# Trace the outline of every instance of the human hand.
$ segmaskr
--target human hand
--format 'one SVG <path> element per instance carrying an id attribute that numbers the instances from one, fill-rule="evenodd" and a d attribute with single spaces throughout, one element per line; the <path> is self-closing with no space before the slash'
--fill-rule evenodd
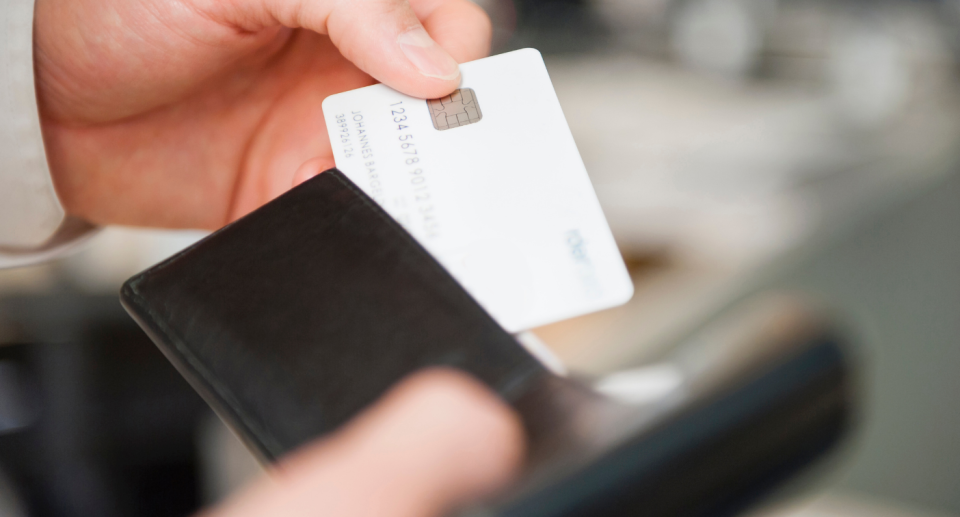
<path id="1" fill-rule="evenodd" d="M 490 25 L 485 13 L 467 0 L 79 0 L 75 1 L 37 0 L 35 14 L 35 68 L 43 131 L 55 186 L 67 212 L 95 223 L 214 229 L 247 213 L 293 186 L 295 172 L 306 177 L 334 164 L 320 105 L 325 96 L 380 81 L 409 95 L 431 99 L 450 93 L 459 83 L 458 63 L 483 57 L 489 51 Z"/>
<path id="2" fill-rule="evenodd" d="M 517 416 L 483 386 L 465 375 L 451 370 L 434 370 L 415 375 L 396 387 L 379 402 L 330 438 L 308 446 L 280 463 L 273 476 L 258 481 L 202 517 L 263 517 L 281 515 L 287 517 L 327 516 L 372 517 L 427 517 L 443 515 L 457 505 L 488 493 L 509 480 L 519 465 L 523 450 L 523 432 Z"/>

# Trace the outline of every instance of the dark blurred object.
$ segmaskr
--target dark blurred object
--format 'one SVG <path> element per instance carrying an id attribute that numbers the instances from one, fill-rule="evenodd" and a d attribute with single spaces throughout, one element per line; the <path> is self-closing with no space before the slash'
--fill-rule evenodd
<path id="1" fill-rule="evenodd" d="M 0 301 L 0 328 L 4 329 L 0 351 L 0 470 L 5 472 L 28 517 L 118 516 L 162 517 L 187 515 L 199 507 L 201 500 L 196 432 L 200 421 L 210 415 L 209 409 L 123 311 L 115 295 L 58 294 L 45 296 L 8 298 Z"/>
<path id="2" fill-rule="evenodd" d="M 597 382 L 593 393 L 570 379 L 554 379 L 542 390 L 532 390 L 517 404 L 530 432 L 532 462 L 517 490 L 486 512 L 503 517 L 646 516 L 733 516 L 754 505 L 831 450 L 850 427 L 855 412 L 854 365 L 848 348 L 833 324 L 798 298 L 779 295 L 760 295 L 735 306 L 685 340 L 629 370 L 608 375 Z"/>

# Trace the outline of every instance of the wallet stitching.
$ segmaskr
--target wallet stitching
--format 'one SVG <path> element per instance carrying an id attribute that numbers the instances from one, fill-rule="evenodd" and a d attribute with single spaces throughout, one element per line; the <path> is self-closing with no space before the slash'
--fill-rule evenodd
<path id="1" fill-rule="evenodd" d="M 188 348 L 184 346 L 183 341 L 174 330 L 159 318 L 159 314 L 150 308 L 138 290 L 138 286 L 144 277 L 140 277 L 129 284 L 139 306 L 143 307 L 153 322 L 166 334 L 170 341 L 187 361 L 194 370 L 216 393 L 224 404 L 232 410 L 237 417 L 258 440 L 276 456 L 283 450 L 279 445 L 279 441 L 270 433 L 259 426 L 242 410 L 242 406 L 237 400 L 230 389 L 221 383 L 208 371 L 208 367 Z M 167 260 L 162 266 L 168 265 L 173 260 Z"/>

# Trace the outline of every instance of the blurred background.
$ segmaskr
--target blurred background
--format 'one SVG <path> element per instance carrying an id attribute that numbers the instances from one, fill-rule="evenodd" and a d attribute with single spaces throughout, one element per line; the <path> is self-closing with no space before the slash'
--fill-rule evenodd
<path id="1" fill-rule="evenodd" d="M 525 47 L 540 48 L 581 154 L 634 279 L 637 293 L 627 306 L 537 329 L 535 334 L 575 373 L 598 376 L 635 365 L 684 339 L 714 315 L 759 291 L 801 292 L 831 313 L 855 339 L 862 407 L 856 429 L 842 451 L 799 496 L 775 501 L 757 514 L 800 517 L 960 515 L 960 207 L 960 0 L 844 1 L 789 0 L 481 0 L 495 26 L 494 53 Z M 121 281 L 202 237 L 201 233 L 112 228 L 102 231 L 82 252 L 54 263 L 0 273 L 0 516 L 181 516 L 220 499 L 260 471 L 256 464 L 120 308 L 116 294 Z"/>

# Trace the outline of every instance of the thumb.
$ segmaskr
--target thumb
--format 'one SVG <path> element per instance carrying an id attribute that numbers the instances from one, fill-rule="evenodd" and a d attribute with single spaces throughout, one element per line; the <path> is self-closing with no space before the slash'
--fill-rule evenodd
<path id="1" fill-rule="evenodd" d="M 226 1 L 194 0 L 204 6 L 201 10 L 242 30 L 252 32 L 278 25 L 294 28 L 302 28 L 327 35 L 342 54 L 359 68 L 376 79 L 406 94 L 422 98 L 438 98 L 448 94 L 459 86 L 460 73 L 457 61 L 447 49 L 463 61 L 484 56 L 489 48 L 490 26 L 486 14 L 469 0 L 415 0 L 415 7 L 406 0 L 230 0 Z M 439 36 L 444 46 L 439 45 L 425 28 L 424 24 Z"/>
<path id="2" fill-rule="evenodd" d="M 457 505 L 488 493 L 508 480 L 519 465 L 523 449 L 523 435 L 517 416 L 483 386 L 465 375 L 451 370 L 432 370 L 412 376 L 390 392 L 377 404 L 331 438 L 306 447 L 281 463 L 273 479 L 265 480 L 218 509 L 214 514 L 218 517 L 263 517 L 277 515 L 292 517 L 339 515 L 355 517 L 429 517 L 442 515 Z"/>
<path id="3" fill-rule="evenodd" d="M 448 94 L 460 85 L 460 71 L 456 60 L 431 37 L 407 0 L 367 0 L 361 1 L 340 2 L 328 19 L 327 27 L 330 38 L 345 57 L 376 79 L 404 93 L 422 98 L 438 98 Z M 465 10 L 458 7 L 459 2 L 451 2 L 448 6 L 437 8 L 437 17 L 451 17 L 464 18 Z M 426 20 L 429 25 L 438 25 L 435 20 Z"/>

